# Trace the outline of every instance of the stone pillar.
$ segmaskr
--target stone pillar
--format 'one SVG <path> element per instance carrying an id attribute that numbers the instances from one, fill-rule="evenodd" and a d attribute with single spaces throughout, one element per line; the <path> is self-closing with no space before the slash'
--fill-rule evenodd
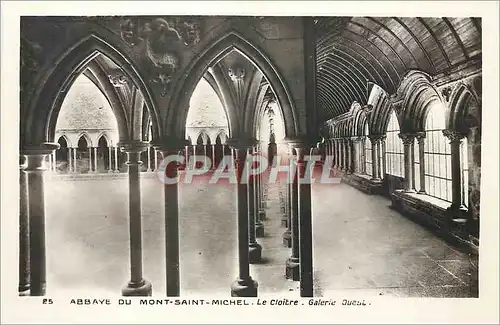
<path id="1" fill-rule="evenodd" d="M 56 156 L 56 151 L 54 150 L 52 154 L 52 171 L 55 172 L 56 172 L 57 163 Z"/>
<path id="2" fill-rule="evenodd" d="M 300 250 L 299 231 L 299 222 L 298 217 L 299 199 L 298 194 L 297 159 L 296 161 L 297 156 L 293 156 L 290 166 L 293 164 L 293 168 L 291 168 L 290 176 L 292 189 L 291 194 L 291 244 L 292 250 L 291 255 L 286 262 L 285 275 L 287 279 L 291 279 L 295 281 L 300 281 L 300 273 L 299 254 Z M 293 148 L 291 148 L 293 154 Z"/>
<path id="3" fill-rule="evenodd" d="M 72 148 L 70 147 L 68 147 L 68 164 L 67 169 L 68 167 L 68 173 L 71 173 L 72 171 Z"/>
<path id="4" fill-rule="evenodd" d="M 413 186 L 414 175 L 413 168 L 414 170 L 413 157 L 414 144 L 415 134 L 408 134 L 400 133 L 399 136 L 402 140 L 404 147 L 404 164 L 405 186 L 405 192 L 414 192 L 414 184 Z"/>
<path id="5" fill-rule="evenodd" d="M 377 144 L 379 140 L 379 136 L 369 136 L 370 142 L 371 140 L 372 154 L 372 180 L 376 181 L 380 181 L 380 178 L 378 174 L 378 170 L 379 170 L 378 166 L 379 162 L 379 157 L 377 149 Z"/>
<path id="6" fill-rule="evenodd" d="M 112 163 L 112 151 L 113 153 L 111 146 L 109 146 L 108 149 L 108 173 L 112 173 L 113 172 Z"/>
<path id="7" fill-rule="evenodd" d="M 122 296 L 151 296 L 152 292 L 152 288 L 151 284 L 143 278 L 142 269 L 142 238 L 141 193 L 139 168 L 142 163 L 140 160 L 140 154 L 148 146 L 140 141 L 131 141 L 129 142 L 119 143 L 121 150 L 127 154 L 128 175 L 129 183 L 129 226 L 130 248 L 130 280 L 126 286 L 122 289 Z"/>
<path id="8" fill-rule="evenodd" d="M 44 144 L 24 148 L 23 153 L 26 157 L 27 164 L 24 170 L 26 174 L 26 185 L 28 189 L 27 193 L 29 225 L 28 224 L 29 234 L 29 252 L 30 296 L 41 296 L 45 295 L 46 289 L 46 253 L 45 230 L 45 215 L 44 192 L 44 179 L 43 174 L 45 170 L 44 161 L 45 157 L 59 148 L 59 144 L 49 143 L 42 143 Z"/>
<path id="9" fill-rule="evenodd" d="M 96 172 L 97 174 L 98 170 L 97 157 L 97 149 L 99 148 L 95 147 L 94 148 L 94 172 Z"/>
<path id="10" fill-rule="evenodd" d="M 286 229 L 283 235 L 283 244 L 285 247 L 292 248 L 291 235 L 291 199 L 292 185 L 290 181 L 291 176 L 288 172 L 288 178 L 285 182 L 286 186 L 286 192 L 287 194 L 285 199 L 286 205 L 285 213 L 286 217 Z M 290 148 L 288 163 L 289 169 L 292 165 L 293 155 L 293 148 Z"/>
<path id="11" fill-rule="evenodd" d="M 354 171 L 353 160 L 353 143 L 351 139 L 347 139 L 345 140 L 346 144 L 347 154 L 346 156 L 347 160 L 346 169 L 348 173 L 352 173 Z"/>
<path id="12" fill-rule="evenodd" d="M 166 291 L 168 297 L 180 296 L 180 254 L 179 231 L 179 217 L 178 170 L 181 164 L 171 163 L 166 168 L 165 175 L 177 181 L 164 184 L 164 209 L 165 227 L 166 281 Z M 180 148 L 185 147 L 185 139 L 169 138 L 166 142 L 161 144 L 158 149 L 162 152 L 162 159 L 166 159 L 168 155 L 178 154 Z"/>
<path id="13" fill-rule="evenodd" d="M 215 152 L 215 145 L 213 144 L 211 145 L 212 149 L 212 158 L 211 156 L 212 164 L 212 168 L 214 168 L 214 170 L 217 166 L 216 167 Z"/>
<path id="14" fill-rule="evenodd" d="M 151 147 L 148 147 L 147 150 L 147 172 L 151 172 L 152 171 L 151 166 Z"/>
<path id="15" fill-rule="evenodd" d="M 256 181 L 255 182 L 256 175 L 246 175 L 248 178 L 247 194 L 248 198 L 248 216 L 249 238 L 249 243 L 248 247 L 249 253 L 249 263 L 253 264 L 261 261 L 262 252 L 262 248 L 260 244 L 256 241 L 256 216 L 258 212 L 256 208 L 255 185 Z M 248 159 L 250 159 L 253 154 L 253 148 L 248 149 Z M 246 167 L 248 171 L 250 162 L 246 162 Z"/>
<path id="16" fill-rule="evenodd" d="M 424 194 L 425 194 L 426 190 L 425 189 L 425 154 L 424 152 L 425 150 L 424 146 L 425 142 L 425 136 L 426 136 L 425 132 L 418 132 L 416 136 L 419 148 L 419 158 L 420 184 L 420 188 L 417 193 Z"/>
<path id="17" fill-rule="evenodd" d="M 381 136 L 381 144 L 382 148 L 380 153 L 379 153 L 381 156 L 380 160 L 381 164 L 381 170 L 380 177 L 381 179 L 385 178 L 386 168 L 386 161 L 385 157 L 386 149 L 386 135 L 382 135 L 384 136 Z"/>
<path id="18" fill-rule="evenodd" d="M 26 158 L 24 155 L 20 155 L 19 163 L 21 168 L 19 169 L 20 175 L 20 200 L 19 204 L 20 208 L 19 219 L 19 280 L 18 289 L 19 295 L 24 296 L 29 295 L 30 283 L 30 263 L 29 252 L 30 248 L 29 241 L 29 225 L 28 202 L 28 189 L 26 181 L 26 174 L 24 170 L 26 166 Z"/>
<path id="19" fill-rule="evenodd" d="M 119 173 L 119 161 L 118 148 L 116 145 L 114 149 L 115 155 L 115 172 L 118 173 Z"/>
<path id="20" fill-rule="evenodd" d="M 157 171 L 158 167 L 158 153 L 157 148 L 154 148 L 154 169 L 152 170 Z"/>
<path id="21" fill-rule="evenodd" d="M 73 148 L 73 172 L 77 173 L 77 148 Z"/>
<path id="22" fill-rule="evenodd" d="M 89 173 L 93 172 L 92 171 L 92 147 L 88 147 L 89 157 Z"/>
<path id="23" fill-rule="evenodd" d="M 247 196 L 248 190 L 248 185 L 242 181 L 242 177 L 243 171 L 247 157 L 247 152 L 249 148 L 256 144 L 253 139 L 228 139 L 229 143 L 235 151 L 235 165 L 238 182 L 237 187 L 237 209 L 238 231 L 238 247 L 239 269 L 238 279 L 231 285 L 231 296 L 236 297 L 256 297 L 258 284 L 254 281 L 250 275 L 249 264 L 249 249 L 248 244 L 249 240 L 248 217 L 248 200 Z"/>
<path id="24" fill-rule="evenodd" d="M 255 198 L 255 234 L 257 238 L 264 237 L 265 232 L 264 229 L 264 225 L 262 221 L 265 219 L 265 212 L 262 207 L 261 196 L 261 174 L 259 174 L 254 176 L 254 192 L 253 194 Z M 257 148 L 254 152 L 255 156 L 259 154 Z"/>
<path id="25" fill-rule="evenodd" d="M 443 134 L 450 140 L 451 166 L 452 190 L 452 203 L 448 210 L 450 221 L 463 226 L 467 221 L 467 215 L 466 217 L 467 208 L 463 205 L 461 193 L 462 183 L 461 175 L 460 148 L 461 142 L 465 135 L 452 130 L 443 130 Z"/>
<path id="26" fill-rule="evenodd" d="M 299 254 L 300 274 L 300 293 L 301 297 L 313 297 L 313 257 L 312 234 L 312 220 L 311 197 L 311 187 L 310 180 L 311 172 L 306 173 L 306 162 L 303 158 L 307 155 L 310 155 L 310 147 L 305 143 L 298 143 L 294 145 L 297 156 L 297 164 L 298 182 L 299 186 L 298 190 L 299 204 L 299 222 L 298 220 L 300 248 Z"/>

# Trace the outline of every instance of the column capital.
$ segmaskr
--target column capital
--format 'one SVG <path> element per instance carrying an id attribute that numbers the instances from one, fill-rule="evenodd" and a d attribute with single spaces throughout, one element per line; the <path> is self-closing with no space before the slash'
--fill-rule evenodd
<path id="1" fill-rule="evenodd" d="M 402 141 L 404 145 L 410 145 L 414 144 L 415 136 L 415 134 L 413 133 L 399 133 L 398 135 L 399 137 Z"/>
<path id="2" fill-rule="evenodd" d="M 131 153 L 134 152 L 139 153 L 143 151 L 147 150 L 148 146 L 149 146 L 148 143 L 142 141 L 136 140 L 132 140 L 130 141 L 121 141 L 116 145 L 121 148 L 119 149 L 123 152 Z"/>
<path id="3" fill-rule="evenodd" d="M 21 154 L 24 155 L 28 156 L 35 155 L 45 155 L 50 154 L 55 150 L 59 149 L 60 147 L 61 146 L 57 143 L 53 143 L 45 142 L 45 143 L 30 145 L 24 146 L 21 150 Z"/>
<path id="4" fill-rule="evenodd" d="M 257 140 L 255 138 L 249 137 L 234 137 L 232 138 L 228 138 L 226 142 L 231 148 L 241 150 L 247 150 L 253 147 L 257 144 Z"/>
<path id="5" fill-rule="evenodd" d="M 373 135 L 368 135 L 368 137 L 372 143 L 374 142 L 378 142 L 386 138 L 386 135 L 384 134 L 375 134 Z"/>
<path id="6" fill-rule="evenodd" d="M 451 144 L 452 143 L 456 142 L 460 143 L 463 138 L 467 136 L 454 130 L 444 129 L 446 130 L 442 130 L 443 135 L 449 139 Z"/>
<path id="7" fill-rule="evenodd" d="M 415 138 L 416 138 L 418 143 L 420 144 L 424 141 L 426 137 L 426 133 L 424 132 L 416 132 L 415 134 Z"/>
<path id="8" fill-rule="evenodd" d="M 167 151 L 171 150 L 176 151 L 183 149 L 184 149 L 185 146 L 191 145 L 192 144 L 188 141 L 190 140 L 180 138 L 173 136 L 167 136 L 163 137 L 157 141 L 151 142 L 150 145 L 151 146 L 155 149 L 161 151 Z"/>

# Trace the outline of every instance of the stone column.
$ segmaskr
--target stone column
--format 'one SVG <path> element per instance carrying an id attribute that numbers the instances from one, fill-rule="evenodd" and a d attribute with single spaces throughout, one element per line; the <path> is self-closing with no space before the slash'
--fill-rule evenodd
<path id="1" fill-rule="evenodd" d="M 346 156 L 347 160 L 346 169 L 348 173 L 352 173 L 354 168 L 353 163 L 353 143 L 351 139 L 347 139 L 345 140 L 346 144 L 347 154 Z"/>
<path id="2" fill-rule="evenodd" d="M 378 167 L 379 161 L 377 149 L 377 144 L 379 140 L 379 136 L 369 136 L 370 142 L 371 140 L 372 156 L 372 180 L 376 181 L 380 181 L 380 176 L 379 178 L 378 172 L 379 168 Z"/>
<path id="3" fill-rule="evenodd" d="M 147 145 L 140 141 L 131 141 L 118 144 L 123 152 L 127 153 L 128 176 L 129 182 L 129 226 L 130 248 L 130 280 L 126 286 L 122 289 L 122 296 L 151 296 L 152 292 L 152 288 L 151 284 L 143 278 L 142 269 L 142 238 L 141 193 L 139 168 L 142 163 L 140 160 L 140 153 L 146 149 Z"/>
<path id="4" fill-rule="evenodd" d="M 73 172 L 77 173 L 77 148 L 73 148 Z"/>
<path id="5" fill-rule="evenodd" d="M 384 136 L 381 136 L 381 144 L 382 148 L 380 153 L 378 153 L 382 156 L 380 157 L 381 167 L 381 171 L 380 175 L 379 175 L 381 179 L 385 178 L 386 168 L 386 161 L 385 157 L 386 149 L 386 135 L 382 135 Z"/>
<path id="6" fill-rule="evenodd" d="M 29 223 L 28 227 L 29 231 L 29 252 L 30 290 L 30 296 L 41 296 L 45 295 L 46 289 L 46 253 L 45 230 L 45 215 L 44 192 L 44 178 L 43 174 L 45 170 L 43 162 L 46 156 L 59 148 L 59 144 L 51 143 L 44 143 L 37 146 L 32 146 L 24 148 L 23 153 L 26 157 L 27 164 L 24 170 L 26 174 L 28 193 L 28 209 Z"/>
<path id="7" fill-rule="evenodd" d="M 405 192 L 414 192 L 413 178 L 414 174 L 413 169 L 413 153 L 415 134 L 408 134 L 400 133 L 399 136 L 402 140 L 404 147 L 404 164 L 405 186 Z"/>
<path id="8" fill-rule="evenodd" d="M 68 164 L 67 169 L 68 167 L 68 173 L 71 173 L 72 171 L 72 148 L 70 147 L 68 147 Z"/>
<path id="9" fill-rule="evenodd" d="M 20 208 L 19 219 L 19 278 L 18 291 L 20 296 L 25 296 L 29 295 L 30 283 L 30 263 L 29 252 L 30 248 L 29 241 L 29 225 L 28 202 L 28 189 L 26 181 L 26 174 L 24 170 L 26 166 L 26 158 L 24 155 L 20 155 L 19 163 L 21 168 L 19 169 L 20 175 L 20 200 L 19 204 Z"/>
<path id="10" fill-rule="evenodd" d="M 119 162 L 118 164 L 119 161 L 118 148 L 119 147 L 115 146 L 115 172 L 118 173 L 119 173 Z"/>
<path id="11" fill-rule="evenodd" d="M 256 241 L 256 216 L 258 212 L 256 208 L 255 187 L 255 175 L 246 175 L 248 178 L 247 194 L 248 198 L 248 216 L 249 238 L 249 243 L 248 247 L 249 253 L 249 263 L 253 264 L 260 262 L 262 254 L 262 248 L 260 244 Z M 253 148 L 249 148 L 247 156 L 249 160 L 253 154 Z M 249 170 L 249 163 L 247 160 L 246 165 L 247 170 Z"/>
<path id="12" fill-rule="evenodd" d="M 147 150 L 147 172 L 151 172 L 152 171 L 151 166 L 151 147 L 148 147 Z"/>
<path id="13" fill-rule="evenodd" d="M 292 219 L 291 210 L 291 200 L 292 184 L 290 180 L 291 175 L 288 172 L 288 178 L 285 182 L 286 186 L 286 194 L 287 194 L 285 199 L 286 205 L 285 213 L 286 217 L 286 229 L 283 235 L 283 244 L 285 247 L 292 248 L 291 235 L 291 217 Z M 288 163 L 289 169 L 292 165 L 293 155 L 293 148 L 290 148 Z"/>
<path id="14" fill-rule="evenodd" d="M 416 136 L 419 148 L 419 156 L 420 184 L 420 188 L 417 193 L 424 194 L 426 193 L 425 186 L 425 152 L 424 154 L 425 148 L 424 146 L 425 142 L 425 136 L 426 136 L 425 132 L 418 132 Z"/>
<path id="15" fill-rule="evenodd" d="M 254 176 L 254 192 L 253 194 L 255 198 L 255 219 L 256 217 L 255 224 L 255 234 L 257 238 L 264 237 L 265 232 L 264 229 L 264 225 L 262 221 L 265 219 L 265 212 L 262 207 L 261 196 L 261 174 L 257 174 L 259 175 Z M 255 155 L 259 155 L 257 148 L 254 152 Z"/>
<path id="16" fill-rule="evenodd" d="M 258 284 L 254 281 L 250 275 L 249 264 L 249 249 L 248 244 L 249 240 L 248 213 L 248 185 L 242 182 L 242 174 L 247 157 L 247 150 L 255 144 L 255 140 L 251 139 L 228 139 L 229 143 L 235 151 L 235 165 L 238 182 L 236 191 L 237 197 L 238 242 L 239 273 L 238 278 L 231 286 L 231 296 L 236 297 L 256 297 Z"/>
<path id="17" fill-rule="evenodd" d="M 52 171 L 55 172 L 56 172 L 57 163 L 56 156 L 56 151 L 53 151 L 52 156 Z"/>
<path id="18" fill-rule="evenodd" d="M 292 189 L 291 194 L 291 244 L 292 250 L 291 255 L 286 262 L 285 275 L 287 279 L 291 279 L 295 281 L 300 281 L 300 273 L 299 254 L 300 250 L 299 231 L 298 209 L 299 207 L 298 194 L 297 159 L 296 161 L 297 156 L 293 156 L 293 158 L 290 164 L 291 166 L 293 164 L 290 174 L 291 184 Z M 292 151 L 295 148 L 291 148 Z"/>
<path id="19" fill-rule="evenodd" d="M 215 151 L 215 146 L 214 144 L 210 145 L 212 146 L 212 158 L 211 156 L 212 164 L 212 168 L 214 168 L 214 170 L 217 166 L 216 167 Z"/>
<path id="20" fill-rule="evenodd" d="M 96 172 L 97 174 L 98 170 L 97 157 L 97 149 L 99 148 L 95 147 L 94 148 L 94 172 Z"/>
<path id="21" fill-rule="evenodd" d="M 166 281 L 167 296 L 171 297 L 176 296 L 180 296 L 180 254 L 179 231 L 179 210 L 178 177 L 178 170 L 181 164 L 175 163 L 170 163 L 166 168 L 165 175 L 169 178 L 177 181 L 164 184 L 164 211 L 165 225 Z M 162 154 L 162 158 L 166 159 L 168 155 L 173 155 L 178 154 L 180 148 L 183 148 L 186 144 L 185 140 L 170 137 L 158 147 Z"/>
<path id="22" fill-rule="evenodd" d="M 462 201 L 461 192 L 461 175 L 460 148 L 461 142 L 465 135 L 452 130 L 443 130 L 443 134 L 450 140 L 451 166 L 452 190 L 452 203 L 448 211 L 449 212 L 451 221 L 458 224 L 465 224 L 467 220 L 466 217 L 467 208 L 463 205 Z"/>
<path id="23" fill-rule="evenodd" d="M 300 293 L 301 297 L 313 297 L 313 257 L 312 234 L 312 220 L 311 197 L 311 190 L 310 177 L 311 173 L 306 173 L 306 162 L 304 158 L 306 155 L 310 155 L 310 147 L 305 143 L 298 143 L 294 145 L 297 156 L 297 164 L 298 182 L 299 186 L 298 190 L 299 206 L 299 221 L 298 219 L 300 248 L 299 254 L 300 274 Z"/>
<path id="24" fill-rule="evenodd" d="M 108 148 L 108 173 L 112 173 L 113 172 L 112 163 L 112 149 L 110 145 Z"/>
<path id="25" fill-rule="evenodd" d="M 89 173 L 93 172 L 92 171 L 92 147 L 88 147 L 89 157 Z"/>
<path id="26" fill-rule="evenodd" d="M 363 137 L 361 140 L 360 147 L 361 145 L 360 151 L 361 155 L 360 168 L 362 174 L 366 174 L 366 149 L 365 151 L 366 145 L 366 137 Z"/>

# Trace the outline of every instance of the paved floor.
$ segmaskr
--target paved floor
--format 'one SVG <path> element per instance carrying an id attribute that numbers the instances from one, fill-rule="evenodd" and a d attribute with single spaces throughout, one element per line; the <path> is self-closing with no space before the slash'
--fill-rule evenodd
<path id="1" fill-rule="evenodd" d="M 451 247 L 425 229 L 390 209 L 388 199 L 376 196 L 368 196 L 345 184 L 313 186 L 313 221 L 315 288 L 317 296 L 326 296 L 341 291 L 379 295 L 449 297 L 467 297 L 474 294 L 474 285 L 477 278 L 477 261 Z M 47 217 L 48 293 L 119 295 L 129 276 L 127 179 L 69 181 L 47 180 L 46 201 Z M 193 184 L 180 186 L 181 295 L 229 295 L 229 286 L 237 277 L 235 194 L 233 186 Z M 251 274 L 258 281 L 260 295 L 298 296 L 298 283 L 284 279 L 284 263 L 291 252 L 282 243 L 278 198 L 278 186 L 271 186 L 269 190 L 269 206 L 267 210 L 266 237 L 258 240 L 263 247 L 264 263 L 251 266 Z M 153 295 L 163 296 L 165 291 L 163 208 L 163 188 L 155 178 L 142 179 L 144 277 L 153 283 Z"/>

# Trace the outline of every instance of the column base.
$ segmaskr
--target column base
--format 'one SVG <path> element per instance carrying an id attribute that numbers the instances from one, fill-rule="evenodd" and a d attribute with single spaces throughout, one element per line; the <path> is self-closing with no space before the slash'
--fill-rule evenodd
<path id="1" fill-rule="evenodd" d="M 122 296 L 151 296 L 152 294 L 152 287 L 151 283 L 143 279 L 140 283 L 135 283 L 129 282 L 122 290 Z"/>
<path id="2" fill-rule="evenodd" d="M 249 279 L 245 280 L 237 279 L 231 286 L 231 297 L 257 297 L 258 285 L 259 284 L 250 277 Z"/>
<path id="3" fill-rule="evenodd" d="M 265 234 L 263 222 L 259 221 L 255 224 L 255 233 L 257 238 L 261 238 L 264 237 Z"/>
<path id="4" fill-rule="evenodd" d="M 283 234 L 283 245 L 286 247 L 291 248 L 292 242 L 291 234 L 290 230 L 287 229 Z"/>
<path id="5" fill-rule="evenodd" d="M 263 210 L 259 210 L 259 220 L 266 220 L 267 217 L 265 211 Z"/>
<path id="6" fill-rule="evenodd" d="M 113 173 L 113 170 L 108 170 L 108 173 Z"/>
<path id="7" fill-rule="evenodd" d="M 19 296 L 30 296 L 30 286 L 28 283 L 27 285 L 21 286 L 18 287 L 18 292 Z"/>
<path id="8" fill-rule="evenodd" d="M 260 244 L 256 242 L 254 243 L 250 243 L 249 246 L 249 263 L 252 264 L 258 263 L 261 261 L 262 257 L 262 248 Z"/>
<path id="9" fill-rule="evenodd" d="M 294 281 L 299 281 L 300 279 L 300 268 L 299 259 L 297 258 L 290 257 L 286 262 L 286 267 L 285 276 L 287 279 L 291 279 Z"/>

